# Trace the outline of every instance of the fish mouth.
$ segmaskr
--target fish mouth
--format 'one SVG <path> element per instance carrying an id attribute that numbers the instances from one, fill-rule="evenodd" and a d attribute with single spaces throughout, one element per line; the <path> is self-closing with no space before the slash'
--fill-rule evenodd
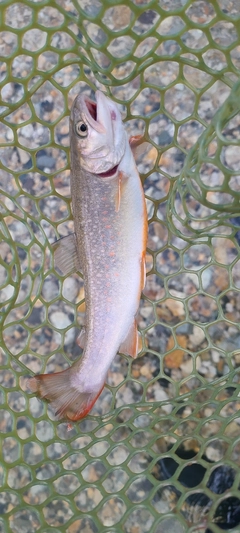
<path id="1" fill-rule="evenodd" d="M 105 172 L 97 173 L 97 176 L 104 178 L 113 177 L 117 173 L 119 164 L 116 165 L 107 171 Z"/>
<path id="2" fill-rule="evenodd" d="M 86 97 L 85 98 L 85 104 L 90 115 L 93 119 L 96 123 L 97 121 L 97 103 L 92 100 Z"/>
<path id="3" fill-rule="evenodd" d="M 83 121 L 87 121 L 92 127 L 94 129 L 99 133 L 104 134 L 102 133 L 106 133 L 105 127 L 99 122 L 98 118 L 98 102 L 92 101 L 89 97 L 85 96 L 84 96 L 82 100 L 83 109 L 82 113 L 82 117 Z"/>

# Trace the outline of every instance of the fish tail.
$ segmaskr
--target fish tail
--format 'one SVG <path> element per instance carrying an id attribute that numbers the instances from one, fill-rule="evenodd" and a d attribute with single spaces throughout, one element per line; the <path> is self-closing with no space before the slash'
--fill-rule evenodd
<path id="1" fill-rule="evenodd" d="M 65 418 L 72 421 L 78 420 L 86 416 L 93 406 L 101 392 L 104 386 L 104 382 L 99 390 L 91 392 L 83 392 L 71 384 L 71 371 L 72 367 L 69 368 L 61 372 L 49 374 L 45 374 L 37 375 L 29 379 L 28 383 L 31 391 L 36 393 L 41 398 L 48 399 L 55 410 L 56 417 L 61 418 Z"/>

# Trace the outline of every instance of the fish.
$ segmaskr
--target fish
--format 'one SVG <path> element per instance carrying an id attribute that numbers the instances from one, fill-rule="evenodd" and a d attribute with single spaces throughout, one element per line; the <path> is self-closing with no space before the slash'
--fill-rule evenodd
<path id="1" fill-rule="evenodd" d="M 140 348 L 136 319 L 141 293 L 144 287 L 146 274 L 145 259 L 147 240 L 147 214 L 144 193 L 134 156 L 134 151 L 142 142 L 141 136 L 128 138 L 118 105 L 98 89 L 95 94 L 95 101 L 83 93 L 78 94 L 72 106 L 70 117 L 70 130 L 71 190 L 74 233 L 61 238 L 53 244 L 54 262 L 64 276 L 77 271 L 83 273 L 86 308 L 85 325 L 82 329 L 77 342 L 84 349 L 81 357 L 65 370 L 57 373 L 36 375 L 29 380 L 30 390 L 43 398 L 49 400 L 55 411 L 57 417 L 72 421 L 78 420 L 86 416 L 92 408 L 104 387 L 109 368 L 117 352 L 136 357 Z"/>

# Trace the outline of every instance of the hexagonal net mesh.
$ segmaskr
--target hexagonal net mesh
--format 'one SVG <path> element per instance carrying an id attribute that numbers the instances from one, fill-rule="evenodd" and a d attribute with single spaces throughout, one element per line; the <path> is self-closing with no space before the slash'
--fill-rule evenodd
<path id="1" fill-rule="evenodd" d="M 239 464 L 240 460 L 239 417 L 240 311 L 239 210 L 240 188 L 240 86 L 237 81 L 240 66 L 239 7 L 238 0 L 160 0 L 104 1 L 92 0 L 26 1 L 22 3 L 1 0 L 0 57 L 1 116 L 0 135 L 0 188 L 0 318 L 1 396 L 0 424 L 2 443 L 0 509 L 0 532 L 85 533 L 108 532 L 147 533 L 198 531 L 215 532 L 238 527 L 240 522 Z M 84 283 L 77 274 L 63 278 L 54 269 L 50 243 L 72 231 L 68 126 L 69 108 L 80 90 L 90 95 L 97 86 L 122 106 L 129 134 L 136 134 L 144 130 L 149 144 L 137 163 L 144 185 L 149 217 L 148 274 L 138 316 L 138 324 L 143 340 L 143 350 L 137 360 L 117 355 L 110 369 L 106 385 L 91 414 L 84 420 L 68 428 L 65 422 L 56 420 L 51 407 L 29 394 L 25 379 L 30 374 L 63 370 L 81 355 L 75 340 L 84 321 Z"/>

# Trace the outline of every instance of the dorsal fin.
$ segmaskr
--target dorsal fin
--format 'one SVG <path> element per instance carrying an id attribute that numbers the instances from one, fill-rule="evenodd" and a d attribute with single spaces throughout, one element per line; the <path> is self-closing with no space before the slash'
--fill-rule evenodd
<path id="1" fill-rule="evenodd" d="M 59 239 L 51 245 L 54 253 L 54 265 L 59 271 L 61 275 L 68 275 L 74 272 L 81 271 L 81 267 L 77 251 L 77 245 L 75 233 L 73 233 Z"/>

